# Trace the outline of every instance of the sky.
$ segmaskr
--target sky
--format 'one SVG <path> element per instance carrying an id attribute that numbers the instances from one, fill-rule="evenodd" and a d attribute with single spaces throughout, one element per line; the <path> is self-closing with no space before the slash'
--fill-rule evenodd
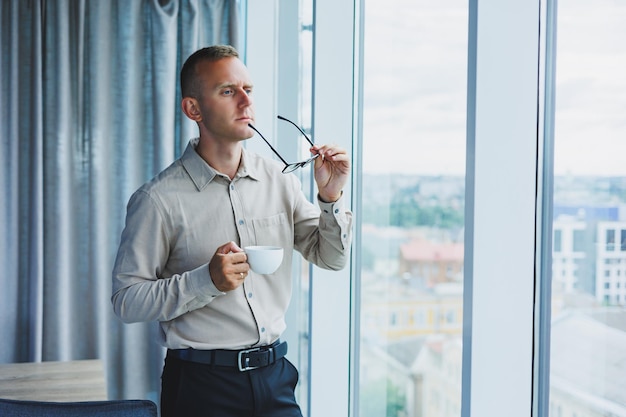
<path id="1" fill-rule="evenodd" d="M 391 0 L 383 1 L 365 0 L 365 13 L 363 167 L 367 173 L 400 173 L 442 175 L 465 175 L 465 136 L 467 65 L 467 1 Z M 594 0 L 592 8 L 586 0 L 560 0 L 558 4 L 555 136 L 555 175 L 626 175 L 626 55 L 626 2 L 611 0 Z"/>

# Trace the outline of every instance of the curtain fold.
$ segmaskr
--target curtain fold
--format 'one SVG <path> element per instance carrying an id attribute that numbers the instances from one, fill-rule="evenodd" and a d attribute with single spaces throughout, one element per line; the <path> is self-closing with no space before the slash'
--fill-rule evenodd
<path id="1" fill-rule="evenodd" d="M 154 342 L 157 326 L 153 323 L 123 324 L 111 313 L 111 271 L 125 217 L 125 206 L 132 192 L 180 155 L 189 138 L 197 135 L 197 127 L 181 117 L 178 73 L 185 58 L 200 47 L 221 42 L 238 46 L 238 0 L 1 0 L 0 5 L 0 43 L 3 51 L 0 63 L 0 194 L 4 201 L 0 210 L 0 262 L 4 267 L 3 290 L 0 294 L 0 362 L 70 360 L 99 358 L 105 361 L 110 398 L 147 398 L 157 401 L 164 350 Z"/>

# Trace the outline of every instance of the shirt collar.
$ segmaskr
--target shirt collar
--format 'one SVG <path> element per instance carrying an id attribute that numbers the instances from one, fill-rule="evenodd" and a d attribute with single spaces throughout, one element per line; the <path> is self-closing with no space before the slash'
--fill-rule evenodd
<path id="1" fill-rule="evenodd" d="M 242 161 L 237 177 L 249 177 L 254 180 L 258 180 L 258 166 L 255 162 L 254 154 L 250 152 L 243 148 L 242 151 Z M 258 156 L 255 157 L 258 158 Z"/>
<path id="2" fill-rule="evenodd" d="M 181 162 L 199 191 L 201 190 L 216 177 L 220 174 L 208 164 L 195 150 L 200 138 L 190 140 L 181 158 Z M 258 177 L 256 167 L 252 160 L 251 154 L 244 148 L 242 151 L 242 163 L 235 178 L 249 177 L 256 180 Z"/>

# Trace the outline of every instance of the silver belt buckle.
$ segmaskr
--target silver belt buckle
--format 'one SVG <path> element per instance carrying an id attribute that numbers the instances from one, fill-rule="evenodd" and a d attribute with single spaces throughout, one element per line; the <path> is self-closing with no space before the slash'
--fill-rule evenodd
<path id="1" fill-rule="evenodd" d="M 242 365 L 242 358 L 244 354 L 246 354 L 259 351 L 262 349 L 258 347 L 257 348 L 253 348 L 239 351 L 238 356 L 238 369 L 242 372 L 251 370 L 256 369 L 259 367 L 257 366 L 250 366 L 249 364 L 250 358 L 248 357 L 245 358 L 245 365 Z"/>

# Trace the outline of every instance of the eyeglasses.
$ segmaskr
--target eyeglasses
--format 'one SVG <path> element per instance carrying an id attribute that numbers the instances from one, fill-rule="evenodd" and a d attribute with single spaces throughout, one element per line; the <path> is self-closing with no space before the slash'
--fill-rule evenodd
<path id="1" fill-rule="evenodd" d="M 292 163 L 288 163 L 269 142 L 252 124 L 248 124 L 266 143 L 271 149 L 285 165 L 285 168 L 281 172 L 285 174 L 290 173 L 294 171 L 299 168 L 302 168 L 308 165 L 317 158 L 320 154 L 315 154 L 308 159 L 304 161 Z M 304 131 L 295 123 L 279 115 L 276 117 L 281 120 L 285 121 L 291 124 L 297 128 L 311 145 L 314 146 L 314 144 Z"/>

